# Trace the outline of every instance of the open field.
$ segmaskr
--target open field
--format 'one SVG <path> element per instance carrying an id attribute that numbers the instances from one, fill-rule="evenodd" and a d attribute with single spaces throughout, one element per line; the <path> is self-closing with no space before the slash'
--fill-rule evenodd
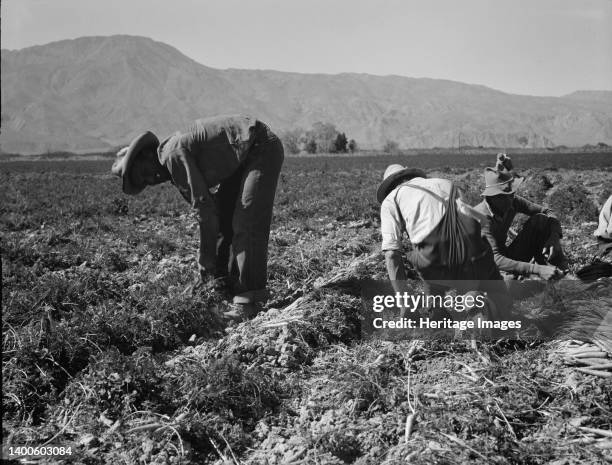
<path id="1" fill-rule="evenodd" d="M 495 158 L 496 150 L 488 150 L 484 153 L 459 152 L 447 149 L 415 151 L 404 154 L 389 155 L 373 152 L 359 152 L 355 155 L 347 154 L 342 155 L 316 154 L 286 155 L 286 165 L 291 168 L 328 168 L 348 167 L 358 169 L 383 169 L 388 164 L 397 162 L 423 168 L 460 168 L 471 169 L 488 166 Z M 7 155 L 0 155 L 0 171 L 37 171 L 56 170 L 64 172 L 107 173 L 114 157 L 109 153 L 97 155 L 73 155 L 71 159 Z M 516 163 L 526 167 L 556 169 L 563 168 L 598 169 L 612 166 L 612 151 L 601 150 L 589 152 L 582 152 L 571 150 L 561 152 L 541 151 L 536 153 L 532 149 L 518 153 L 510 152 Z M 320 162 L 313 161 L 313 157 Z"/>
<path id="2" fill-rule="evenodd" d="M 375 191 L 386 164 L 396 163 L 429 169 L 431 174 L 458 180 L 472 204 L 479 199 L 482 167 L 491 165 L 495 157 L 430 155 L 426 157 L 400 156 L 287 158 L 280 181 L 270 241 L 269 282 L 272 297 L 267 314 L 226 333 L 216 311 L 225 297 L 195 286 L 198 275 L 195 264 L 198 230 L 185 202 L 171 184 L 156 186 L 133 198 L 122 195 L 119 180 L 109 174 L 111 160 L 86 161 L 12 162 L 0 163 L 0 229 L 2 237 L 3 374 L 3 445 L 72 445 L 72 457 L 42 461 L 99 464 L 151 463 L 342 464 L 456 463 L 543 464 L 604 463 L 610 453 L 578 427 L 612 429 L 612 380 L 575 372 L 552 354 L 551 343 L 501 342 L 481 345 L 476 353 L 464 342 L 429 342 L 418 348 L 411 341 L 391 342 L 361 339 L 357 314 L 361 304 L 358 296 L 344 289 L 314 290 L 315 280 L 331 276 L 347 265 L 364 259 L 360 277 L 385 278 L 383 258 L 375 255 L 380 246 L 379 219 Z M 550 205 L 560 216 L 572 271 L 589 262 L 596 250 L 593 234 L 598 208 L 612 191 L 612 154 L 546 154 L 513 156 L 516 169 L 529 177 L 524 190 L 525 196 Z M 294 303 L 285 313 L 299 316 L 284 326 L 262 325 L 283 317 L 282 309 Z M 417 411 L 411 434 L 405 434 L 411 404 Z M 609 286 L 601 298 L 612 298 Z"/>

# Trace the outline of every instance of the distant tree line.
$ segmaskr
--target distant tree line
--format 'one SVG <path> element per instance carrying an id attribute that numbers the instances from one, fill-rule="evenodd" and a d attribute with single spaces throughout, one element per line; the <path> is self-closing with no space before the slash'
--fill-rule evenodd
<path id="1" fill-rule="evenodd" d="M 292 154 L 298 154 L 302 152 L 306 152 L 310 154 L 321 153 L 352 153 L 358 150 L 357 143 L 353 138 L 349 140 L 344 132 L 340 132 L 333 123 L 315 122 L 309 130 L 299 129 L 289 130 L 280 135 L 286 151 Z"/>

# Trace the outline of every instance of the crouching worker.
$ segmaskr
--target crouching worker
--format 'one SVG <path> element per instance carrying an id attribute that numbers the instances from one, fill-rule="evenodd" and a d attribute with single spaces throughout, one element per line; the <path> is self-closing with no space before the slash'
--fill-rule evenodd
<path id="1" fill-rule="evenodd" d="M 263 123 L 249 116 L 220 116 L 197 120 L 187 130 L 176 132 L 160 142 L 153 133 L 147 132 L 138 137 L 127 147 L 121 150 L 112 168 L 113 173 L 122 178 L 123 193 L 137 195 L 147 186 L 171 181 L 196 213 L 200 228 L 199 268 L 202 281 L 208 284 L 221 284 L 234 294 L 232 306 L 225 312 L 225 317 L 232 320 L 242 320 L 255 316 L 267 298 L 267 252 L 273 204 L 277 183 L 284 157 L 283 146 L 277 136 Z"/>
<path id="2" fill-rule="evenodd" d="M 377 199 L 381 204 L 381 221 L 382 245 L 389 277 L 396 292 L 404 292 L 402 283 L 407 277 L 402 258 L 402 233 L 406 232 L 414 248 L 408 255 L 408 259 L 425 283 L 426 293 L 430 295 L 442 295 L 451 287 L 449 281 L 456 281 L 456 288 L 462 292 L 477 290 L 487 292 L 495 307 L 491 313 L 495 318 L 509 314 L 512 303 L 503 280 L 494 262 L 491 248 L 482 237 L 479 222 L 464 211 L 458 188 L 450 180 L 427 177 L 424 171 L 391 164 L 386 170 L 377 192 Z M 443 316 L 445 312 L 434 308 L 434 317 Z"/>
<path id="3" fill-rule="evenodd" d="M 577 270 L 576 274 L 581 281 L 585 282 L 592 282 L 600 278 L 608 277 L 612 276 L 612 265 L 606 257 L 611 258 L 612 252 L 612 194 L 604 204 L 600 212 L 598 226 L 594 233 L 597 239 L 598 247 L 598 253 L 591 263 Z"/>
<path id="4" fill-rule="evenodd" d="M 553 213 L 545 207 L 533 203 L 515 194 L 517 188 L 524 180 L 513 173 L 511 159 L 504 154 L 498 154 L 496 168 L 486 168 L 484 172 L 485 188 L 481 194 L 485 199 L 473 208 L 485 218 L 481 225 L 483 233 L 491 245 L 496 263 L 501 271 L 524 276 L 536 275 L 546 280 L 561 278 L 567 270 L 567 262 L 561 246 L 562 231 L 560 223 Z M 510 244 L 506 245 L 510 228 L 517 213 L 522 213 L 530 217 Z"/>
<path id="5" fill-rule="evenodd" d="M 600 258 L 612 253 L 612 195 L 611 195 L 604 204 L 600 212 L 599 218 L 598 227 L 594 233 L 597 239 Z"/>

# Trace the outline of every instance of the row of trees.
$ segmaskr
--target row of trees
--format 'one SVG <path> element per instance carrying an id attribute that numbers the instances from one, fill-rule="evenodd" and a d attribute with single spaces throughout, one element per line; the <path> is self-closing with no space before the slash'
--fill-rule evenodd
<path id="1" fill-rule="evenodd" d="M 315 122 L 309 130 L 298 129 L 290 130 L 281 135 L 284 146 L 287 151 L 292 154 L 297 154 L 304 151 L 311 154 L 318 153 L 341 153 L 354 152 L 358 149 L 356 141 L 353 139 L 348 140 L 346 134 L 337 130 L 337 128 L 332 123 Z"/>

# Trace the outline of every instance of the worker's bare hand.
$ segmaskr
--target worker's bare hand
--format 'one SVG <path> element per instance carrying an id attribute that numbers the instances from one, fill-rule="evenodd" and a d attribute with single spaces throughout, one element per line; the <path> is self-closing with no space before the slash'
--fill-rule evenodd
<path id="1" fill-rule="evenodd" d="M 535 265 L 534 272 L 543 279 L 547 280 L 558 279 L 564 276 L 563 271 L 556 267 L 551 265 Z"/>
<path id="2" fill-rule="evenodd" d="M 546 242 L 542 251 L 542 254 L 546 259 L 549 262 L 553 261 L 563 256 L 563 253 L 560 240 L 554 236 Z"/>

